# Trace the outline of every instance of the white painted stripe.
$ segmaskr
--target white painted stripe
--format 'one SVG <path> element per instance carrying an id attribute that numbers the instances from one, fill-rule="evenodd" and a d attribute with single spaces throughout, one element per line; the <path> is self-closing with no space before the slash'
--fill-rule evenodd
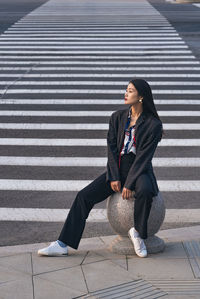
<path id="1" fill-rule="evenodd" d="M 40 27 L 30 26 L 22 26 L 24 27 L 15 26 L 10 28 L 3 32 L 10 33 L 24 33 L 28 32 L 32 33 L 32 32 L 36 33 L 45 32 L 50 33 L 48 32 L 69 33 L 97 33 L 103 34 L 106 33 L 134 33 L 141 33 L 141 34 L 150 32 L 151 33 L 174 33 L 178 34 L 177 33 L 175 29 L 139 29 L 139 30 L 131 28 L 129 29 L 125 29 L 121 30 L 116 28 L 114 29 L 109 29 L 105 28 L 100 30 L 92 30 L 95 28 L 89 28 L 85 28 L 81 30 L 75 30 L 78 28 L 70 28 L 67 26 L 60 25 L 55 26 L 56 29 L 54 30 L 54 25 L 50 26 L 44 26 Z"/>
<path id="2" fill-rule="evenodd" d="M 177 74 L 170 74 L 172 73 L 166 74 L 138 74 L 134 73 L 135 77 L 137 74 L 137 76 L 149 78 L 175 78 L 200 78 L 200 74 Z M 28 73 L 23 75 L 23 78 L 57 78 L 70 78 L 74 77 L 77 78 L 77 74 L 63 74 L 58 73 L 54 74 L 40 74 L 42 73 L 33 74 Z M 125 78 L 130 79 L 130 74 L 107 74 L 103 73 L 99 74 L 95 74 L 91 73 L 92 74 L 79 73 L 78 75 L 81 77 L 88 78 L 92 77 L 93 78 Z M 4 74 L 0 74 L 0 77 L 4 77 L 2 78 L 9 77 L 14 77 L 18 78 L 21 73 L 14 73 L 16 74 L 8 73 L 9 74 L 2 73 Z"/>
<path id="3" fill-rule="evenodd" d="M 4 98 L 0 99 L 0 104 L 29 104 L 33 105 L 54 104 L 77 105 L 81 104 L 82 105 L 88 104 L 97 105 L 106 105 L 117 104 L 119 105 L 124 104 L 124 99 L 113 100 L 111 99 L 79 99 L 81 100 L 75 99 L 30 99 L 2 99 Z M 159 100 L 154 100 L 154 103 L 157 105 L 200 105 L 200 100 L 180 99 L 172 99 L 168 100 L 164 99 L 157 99 Z"/>
<path id="4" fill-rule="evenodd" d="M 175 53 L 179 54 L 187 53 L 191 53 L 192 55 L 192 51 L 190 50 L 166 50 L 168 51 L 162 50 L 150 50 L 146 49 L 146 50 L 142 51 L 144 50 L 138 51 L 140 50 L 128 51 L 113 51 L 115 50 L 109 51 L 103 51 L 106 54 L 142 54 L 153 53 L 151 54 L 162 53 L 167 54 L 171 53 L 175 54 Z M 47 50 L 40 51 L 34 50 L 36 51 L 26 50 L 21 50 L 20 48 L 17 50 L 13 50 L 15 51 L 9 50 L 0 50 L 0 53 L 3 54 L 7 54 L 11 53 L 12 54 L 16 54 L 20 52 L 20 54 L 52 54 L 52 50 L 46 51 Z M 56 54 L 102 54 L 102 51 L 95 51 L 90 50 L 86 51 L 77 51 L 79 50 L 75 51 L 77 52 L 71 51 L 66 48 L 66 49 L 62 51 L 58 50 L 57 49 Z M 119 62 L 115 63 L 116 64 L 120 64 Z M 111 64 L 107 62 L 106 62 L 106 64 Z M 81 61 L 81 64 L 85 64 L 85 63 L 82 63 Z M 78 62 L 80 65 L 80 61 Z M 88 63 L 86 62 L 87 65 Z M 98 63 L 93 63 L 96 64 Z"/>
<path id="5" fill-rule="evenodd" d="M 71 123 L 73 124 L 59 123 L 0 123 L 0 129 L 4 129 L 25 130 L 74 130 L 108 130 L 109 126 L 107 123 Z M 171 124 L 165 123 L 167 124 L 163 124 L 164 131 L 165 130 L 200 130 L 200 124 L 198 123 L 169 123 Z"/>
<path id="6" fill-rule="evenodd" d="M 98 29 L 121 29 L 122 27 L 125 29 L 137 29 L 139 30 L 148 29 L 152 26 L 131 25 L 125 24 L 120 24 L 120 26 L 117 24 L 101 24 L 97 25 L 96 23 L 94 24 L 89 24 L 87 25 L 81 24 L 81 26 L 77 25 L 74 25 L 74 23 L 71 23 L 71 25 L 67 22 L 56 22 L 40 21 L 36 22 L 26 21 L 16 22 L 11 28 L 15 27 L 16 28 L 41 28 L 41 24 L 44 29 L 48 26 L 55 28 L 57 27 L 73 29 L 83 29 L 81 28 L 91 29 L 90 27 Z M 176 31 L 173 26 L 162 26 L 157 30 L 164 31 L 162 30 L 167 30 Z M 151 28 L 154 29 L 156 28 Z"/>
<path id="7" fill-rule="evenodd" d="M 46 80 L 35 81 L 23 80 L 23 77 L 20 81 L 16 81 L 14 84 L 15 86 L 18 85 L 49 85 L 47 86 L 56 85 L 62 85 L 67 86 L 67 85 L 71 86 L 73 85 L 78 86 L 79 84 L 79 88 L 82 85 L 99 85 L 97 86 L 104 85 L 102 86 L 110 85 L 115 86 L 126 85 L 128 81 L 87 81 L 71 81 L 65 80 L 67 81 L 55 80 L 48 81 Z M 149 81 L 148 83 L 152 86 L 167 86 L 165 85 L 171 86 L 175 86 L 179 85 L 184 86 L 198 86 L 200 85 L 200 81 Z M 13 83 L 13 81 L 0 81 L 0 85 L 11 84 Z"/>
<path id="8" fill-rule="evenodd" d="M 118 24 L 114 24 L 106 23 L 106 19 L 105 21 L 102 25 L 102 23 L 95 23 L 84 21 L 86 22 L 78 21 L 73 21 L 65 19 L 63 20 L 60 18 L 54 19 L 48 20 L 50 19 L 40 18 L 42 19 L 38 18 L 37 20 L 34 18 L 29 14 L 24 18 L 24 17 L 16 21 L 15 24 L 24 24 L 28 23 L 32 24 L 34 23 L 38 24 L 39 23 L 43 23 L 56 24 L 63 23 L 69 25 L 75 26 L 79 26 L 82 25 L 83 27 L 86 26 L 111 26 L 116 27 L 114 26 L 119 26 Z M 142 25 L 126 24 L 122 24 L 122 28 L 124 26 L 140 26 Z M 167 27 L 174 27 L 169 23 Z M 150 26 L 150 25 L 151 24 L 147 25 Z"/>
<path id="9" fill-rule="evenodd" d="M 55 209 L 33 208 L 0 208 L 0 221 L 26 221 L 49 222 L 64 222 L 66 219 L 70 210 L 71 209 Z M 164 218 L 164 223 L 189 223 L 193 222 L 199 223 L 200 209 L 166 209 L 165 220 Z M 107 213 L 107 209 L 95 209 L 93 208 L 90 212 L 85 222 L 108 222 Z"/>
<path id="10" fill-rule="evenodd" d="M 127 30 L 132 29 L 142 30 L 145 29 L 150 29 L 149 26 L 133 25 L 124 24 L 121 26 L 118 24 L 102 24 L 96 25 L 96 23 L 85 25 L 83 23 L 81 27 L 80 24 L 74 25 L 74 23 L 71 23 L 71 25 L 67 22 L 49 22 L 44 20 L 42 23 L 42 20 L 37 22 L 38 23 L 32 22 L 27 20 L 26 22 L 16 22 L 9 28 L 17 28 L 21 29 L 22 28 L 41 28 L 41 24 L 43 28 L 49 27 L 48 26 L 52 28 L 57 28 L 57 27 L 70 29 L 75 30 L 73 29 L 79 30 L 86 29 L 88 30 L 93 29 L 97 30 L 100 29 L 102 30 L 107 29 L 105 30 L 114 29 L 112 30 L 117 29 L 121 30 L 122 28 Z M 153 30 L 175 30 L 173 26 L 163 27 L 158 28 L 150 28 Z"/>
<path id="11" fill-rule="evenodd" d="M 14 156 L 0 156 L 0 165 L 31 166 L 55 166 L 78 167 L 106 167 L 107 159 L 106 157 L 98 158 L 100 157 L 46 157 Z M 185 157 L 177 158 L 171 158 L 168 157 L 164 158 L 153 158 L 152 161 L 153 167 L 200 167 L 200 158 L 191 158 Z"/>
<path id="12" fill-rule="evenodd" d="M 119 25 L 117 24 L 112 24 L 104 22 L 104 24 L 100 23 L 99 24 L 97 23 L 96 22 L 91 24 L 91 23 L 74 22 L 58 20 L 54 21 L 53 19 L 52 21 L 43 19 L 35 21 L 36 20 L 23 19 L 23 18 L 15 22 L 15 24 L 16 26 L 21 25 L 19 26 L 30 25 L 34 25 L 32 26 L 38 25 L 40 28 L 42 24 L 43 25 L 65 25 L 69 27 L 70 28 L 76 28 L 81 25 L 80 29 L 81 28 L 90 27 L 94 28 L 100 26 L 101 28 L 108 27 L 119 27 Z M 135 29 L 148 29 L 155 26 L 155 27 L 159 27 L 161 30 L 164 29 L 171 29 L 175 28 L 173 26 L 169 24 L 168 26 L 164 25 L 150 25 L 152 24 L 143 25 L 137 24 L 139 25 L 129 24 L 120 24 L 120 28 L 125 27 L 129 27 Z"/>
<path id="13" fill-rule="evenodd" d="M 150 67 L 152 66 L 146 67 L 127 67 L 129 66 L 123 67 L 104 67 L 106 66 L 100 67 L 49 67 L 48 65 L 44 67 L 35 66 L 31 66 L 31 69 L 35 71 L 62 71 L 75 71 L 73 70 L 84 71 L 86 70 L 91 71 L 121 71 L 119 72 L 128 71 L 199 71 L 200 67 L 175 67 L 177 66 L 169 67 Z M 14 67 L 16 66 L 10 67 L 0 67 L 0 71 L 7 70 L 29 70 L 31 65 L 27 63 L 27 67 Z M 194 63 L 190 61 L 190 65 Z M 23 64 L 25 63 L 21 62 L 18 64 Z M 9 62 L 4 63 L 8 65 Z M 41 64 L 41 63 L 42 62 L 38 63 Z M 164 64 L 164 62 L 161 63 Z M 57 61 L 56 64 L 58 63 Z"/>
<path id="14" fill-rule="evenodd" d="M 110 117 L 113 112 L 116 112 L 114 111 L 45 111 L 41 111 L 35 110 L 37 111 L 32 110 L 28 111 L 18 110 L 1 110 L 0 112 L 0 116 L 70 116 L 74 117 L 72 116 L 78 117 L 76 116 L 83 117 L 93 116 L 95 117 L 99 116 L 106 117 Z M 168 117 L 174 116 L 178 117 L 179 116 L 200 116 L 200 111 L 190 111 L 186 110 L 180 111 L 181 110 L 175 111 L 171 111 L 165 110 L 163 111 L 157 111 L 158 115 L 163 116 L 170 116 Z"/>
<path id="15" fill-rule="evenodd" d="M 69 94 L 75 93 L 77 94 L 77 89 L 57 89 L 53 88 L 49 89 L 24 89 L 18 88 L 20 89 L 9 89 L 5 92 L 8 94 L 29 93 L 27 94 L 40 93 L 50 94 L 54 93 Z M 195 95 L 200 94 L 200 90 L 194 89 L 188 90 L 180 89 L 182 90 L 174 89 L 161 89 L 159 90 L 152 90 L 153 94 L 185 94 L 197 94 Z M 115 89 L 111 90 L 103 89 L 98 90 L 86 89 L 78 89 L 78 93 L 81 94 L 81 93 L 86 94 L 84 93 L 91 94 L 120 94 L 120 93 L 124 94 L 124 91 L 119 90 Z M 1 91 L 0 89 L 0 93 L 4 93 L 5 91 L 3 88 Z"/>
<path id="16" fill-rule="evenodd" d="M 159 32 L 161 33 L 145 33 L 141 31 L 142 32 L 137 33 L 133 32 L 131 33 L 127 33 L 124 31 L 115 31 L 115 29 L 113 33 L 104 33 L 106 32 L 95 33 L 95 31 L 94 31 L 91 33 L 74 33 L 76 32 L 70 33 L 66 33 L 65 31 L 57 30 L 48 30 L 44 29 L 43 31 L 42 27 L 37 34 L 36 30 L 26 30 L 26 31 L 15 29 L 11 31 L 7 30 L 3 32 L 5 33 L 1 35 L 3 36 L 7 36 L 5 35 L 13 36 L 11 35 L 16 34 L 19 36 L 24 36 L 28 34 L 30 36 L 35 36 L 39 35 L 40 36 L 44 35 L 46 36 L 50 35 L 55 36 L 53 35 L 60 36 L 107 36 L 111 37 L 116 36 L 121 36 L 123 33 L 123 36 L 171 36 L 179 36 L 179 33 L 171 33 L 169 32 L 165 33 Z M 115 32 L 120 32 L 122 33 L 117 33 Z"/>
<path id="17" fill-rule="evenodd" d="M 150 44 L 160 44 L 158 45 L 167 44 L 176 44 L 174 45 L 181 44 L 185 44 L 185 42 L 183 41 L 117 41 L 113 42 L 109 41 L 97 41 L 99 42 L 91 41 L 76 41 L 72 42 L 66 41 L 56 41 L 56 45 L 78 45 L 87 44 L 85 45 L 94 44 L 98 45 L 105 44 L 105 42 L 108 46 L 109 44 L 114 45 L 119 45 L 123 46 L 125 44 L 142 44 L 146 45 Z M 30 44 L 37 45 L 42 45 L 51 44 L 55 45 L 55 41 L 37 41 L 18 41 L 9 41 L 7 40 L 2 42 L 2 38 L 1 40 L 1 44 L 4 45 L 9 45 L 9 46 L 13 44 L 16 45 L 16 44 L 23 45 Z"/>
<path id="18" fill-rule="evenodd" d="M 40 30 L 41 27 L 46 29 L 48 28 L 55 29 L 53 28 L 60 29 L 64 29 L 68 31 L 73 31 L 75 30 L 79 32 L 87 31 L 88 32 L 92 32 L 93 30 L 98 31 L 102 30 L 105 31 L 116 31 L 120 30 L 120 32 L 124 30 L 125 31 L 131 30 L 140 32 L 144 30 L 146 31 L 148 30 L 151 32 L 176 32 L 176 30 L 173 26 L 156 28 L 150 28 L 146 26 L 137 26 L 127 25 L 125 24 L 121 26 L 119 25 L 114 25 L 116 26 L 110 25 L 103 25 L 103 24 L 98 26 L 94 24 L 89 26 L 85 25 L 86 26 L 81 26 L 75 25 L 69 26 L 69 24 L 57 23 L 59 22 L 49 23 L 20 23 L 19 22 L 12 25 L 12 26 L 8 28 L 9 31 L 15 29 L 20 29 L 18 30 L 25 29 L 25 30 L 29 29 L 34 30 L 32 29 Z"/>
<path id="19" fill-rule="evenodd" d="M 5 40 L 7 41 L 12 40 L 10 41 L 17 40 L 23 40 L 28 41 L 26 40 L 43 41 L 47 40 L 50 41 L 63 41 L 74 40 L 80 42 L 84 41 L 84 40 L 88 42 L 91 41 L 103 41 L 105 42 L 105 38 L 97 37 L 99 38 L 91 37 L 65 37 L 53 37 L 51 36 L 47 37 L 43 36 L 43 37 L 38 36 L 38 37 L 29 36 L 13 35 L 11 34 L 7 35 L 3 35 L 2 33 L 1 38 L 1 40 Z M 155 40 L 159 42 L 162 41 L 173 41 L 177 42 L 179 41 L 185 43 L 182 39 L 182 38 L 177 36 L 175 37 L 171 36 L 169 37 L 129 37 L 128 41 L 153 41 Z M 117 41 L 127 41 L 127 38 L 125 37 L 117 37 Z M 109 37 L 109 40 L 106 40 L 107 41 L 109 42 L 113 40 L 116 41 L 116 38 Z"/>
<path id="20" fill-rule="evenodd" d="M 71 59 L 70 61 L 71 61 L 78 59 L 82 59 L 82 56 L 76 56 L 78 55 L 71 56 L 67 55 L 63 56 L 47 55 L 24 55 L 20 57 L 19 56 L 11 55 L 4 56 L 0 57 L 3 61 L 6 59 L 17 59 L 17 61 L 22 60 L 29 59 L 28 63 L 29 62 L 34 60 L 30 60 L 30 58 L 33 59 L 61 59 Z M 95 55 L 91 55 L 89 56 L 84 56 L 84 59 L 93 59 L 95 58 L 96 60 L 103 59 L 103 60 L 108 59 L 117 59 L 126 60 L 130 59 L 137 60 L 143 59 L 147 60 L 152 59 L 151 55 L 144 56 L 146 57 L 140 56 L 127 56 L 129 55 L 123 56 L 100 56 L 96 57 Z M 192 55 L 169 55 L 171 56 L 163 55 L 154 55 L 153 58 L 156 59 L 196 59 L 196 57 Z M 105 74 L 105 76 L 115 76 L 115 74 Z M 83 74 L 81 75 L 85 75 L 89 76 L 89 74 Z M 182 74 L 183 76 L 187 76 L 187 74 Z M 160 74 L 156 74 L 153 76 L 157 75 L 160 76 Z M 173 75 L 178 76 L 178 73 Z M 53 77 L 53 74 L 49 74 L 50 76 L 52 75 Z M 67 74 L 69 76 L 73 74 Z M 75 77 L 78 74 L 74 74 Z M 13 74 L 12 74 L 10 75 L 15 75 Z"/>
<path id="21" fill-rule="evenodd" d="M 112 46 L 105 46 L 101 45 L 89 46 L 91 45 L 84 46 L 78 45 L 80 46 L 70 46 L 67 44 L 65 45 L 47 46 L 33 45 L 28 46 L 22 45 L 18 46 L 12 45 L 12 49 L 37 49 L 55 49 L 53 50 L 61 49 L 65 50 L 72 49 L 88 49 L 86 50 L 93 49 L 124 49 L 125 47 L 124 45 L 116 46 L 118 45 Z M 126 49 L 148 49 L 171 49 L 176 48 L 181 49 L 188 48 L 188 46 L 186 45 L 163 45 L 165 46 L 159 45 L 144 45 L 142 44 L 138 46 L 130 45 L 126 45 Z M 4 46 L 0 45 L 0 49 L 6 49 L 11 46 L 9 45 Z"/>
<path id="22" fill-rule="evenodd" d="M 3 65 L 3 64 L 7 65 L 11 64 L 18 65 L 18 64 L 23 65 L 28 65 L 37 63 L 37 65 L 48 65 L 44 67 L 44 70 L 49 70 L 52 68 L 48 66 L 51 65 L 74 65 L 78 64 L 85 65 L 101 65 L 101 69 L 100 67 L 99 70 L 103 71 L 111 69 L 111 68 L 105 66 L 108 65 L 119 65 L 123 64 L 124 66 L 127 65 L 170 65 L 168 64 L 177 65 L 188 65 L 186 64 L 193 65 L 200 64 L 200 62 L 195 60 L 191 61 L 154 61 L 120 61 L 116 62 L 110 61 L 93 61 L 95 62 L 89 61 L 60 61 L 56 60 L 56 61 L 49 60 L 37 62 L 36 60 L 32 60 L 30 59 L 27 61 L 20 60 L 20 58 L 17 59 L 19 60 L 9 61 L 1 61 L 0 64 Z M 75 67 L 55 67 L 52 69 L 56 70 L 63 69 L 70 69 L 72 70 L 77 68 Z M 93 69 L 97 71 L 98 67 L 94 68 L 89 68 L 85 67 L 81 68 L 79 67 L 80 70 L 91 70 Z M 32 69 L 41 70 L 42 68 L 40 67 L 32 66 Z M 118 66 L 112 69 L 116 71 L 120 69 Z M 130 68 L 127 66 L 122 69 L 130 70 Z M 194 67 L 190 67 L 189 70 L 194 70 Z M 146 70 L 150 70 L 154 69 L 150 67 Z M 184 67 L 180 67 L 180 70 L 184 70 Z M 161 69 L 162 71 L 166 68 L 162 67 Z M 171 70 L 175 70 L 175 66 L 173 69 L 171 66 Z M 136 70 L 136 68 L 131 68 L 134 70 Z M 15 67 L 11 68 L 13 70 L 14 68 Z M 140 70 L 144 70 L 144 68 L 142 69 Z M 158 70 L 158 68 L 156 69 L 154 70 Z M 170 68 L 167 69 L 170 70 Z"/>
<path id="23" fill-rule="evenodd" d="M 91 22 L 87 22 L 87 20 L 76 21 L 72 21 L 65 18 L 61 18 L 63 17 L 61 15 L 60 18 L 50 19 L 43 17 L 45 18 L 36 18 L 34 17 L 30 14 L 29 14 L 15 22 L 15 24 L 24 24 L 28 23 L 32 24 L 36 23 L 37 24 L 43 23 L 56 24 L 63 23 L 72 26 L 96 26 L 119 26 L 118 24 L 114 24 L 106 23 L 107 20 L 105 18 L 105 21 L 102 25 L 101 21 L 100 23 L 94 22 L 96 23 Z M 151 26 L 167 27 L 173 28 L 173 26 L 169 23 L 166 25 L 151 25 L 150 21 L 149 24 L 145 25 L 135 24 L 137 25 L 130 23 L 132 24 L 124 24 L 120 25 L 120 27 L 127 26 L 146 26 L 150 27 Z"/>
<path id="24" fill-rule="evenodd" d="M 85 138 L 79 139 L 55 139 L 43 138 L 45 139 L 33 138 L 0 138 L 0 145 L 8 145 L 37 146 L 102 146 L 106 147 L 107 143 L 106 139 L 93 139 L 95 138 L 87 139 L 83 139 Z M 163 138 L 158 144 L 158 146 L 190 146 L 200 146 L 200 139 L 167 139 Z"/>
<path id="25" fill-rule="evenodd" d="M 191 3 L 194 5 L 199 8 L 200 8 L 200 4 L 196 3 Z"/>
<path id="26" fill-rule="evenodd" d="M 78 191 L 90 184 L 94 180 L 40 180 L 6 179 L 0 179 L 0 190 L 23 190 L 46 191 Z M 181 192 L 186 191 L 200 191 L 200 180 L 157 180 L 158 186 L 160 191 L 174 192 L 181 191 Z"/>

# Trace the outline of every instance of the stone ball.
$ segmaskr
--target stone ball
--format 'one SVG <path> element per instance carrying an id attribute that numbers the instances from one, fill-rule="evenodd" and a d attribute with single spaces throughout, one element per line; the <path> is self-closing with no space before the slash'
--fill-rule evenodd
<path id="1" fill-rule="evenodd" d="M 122 198 L 122 192 L 116 192 L 107 198 L 106 206 L 107 208 L 107 217 L 109 221 L 111 226 L 116 233 L 120 235 L 127 235 L 128 230 L 134 225 L 134 203 L 135 199 L 134 196 L 135 192 L 133 190 L 133 197 L 127 200 Z M 158 232 L 164 220 L 165 216 L 165 206 L 163 198 L 159 190 L 158 195 L 153 197 L 152 204 L 148 220 L 147 231 L 148 237 L 152 236 Z"/>

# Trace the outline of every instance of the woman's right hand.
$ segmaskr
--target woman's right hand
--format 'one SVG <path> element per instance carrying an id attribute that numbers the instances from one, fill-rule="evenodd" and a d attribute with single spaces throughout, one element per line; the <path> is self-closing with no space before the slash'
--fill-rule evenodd
<path id="1" fill-rule="evenodd" d="M 119 181 L 111 181 L 110 185 L 111 185 L 112 190 L 116 192 L 120 192 L 121 190 L 121 182 Z"/>

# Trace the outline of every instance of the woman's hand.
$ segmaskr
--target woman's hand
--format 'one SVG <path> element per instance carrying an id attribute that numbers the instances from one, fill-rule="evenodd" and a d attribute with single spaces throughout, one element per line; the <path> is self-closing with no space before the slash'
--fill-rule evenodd
<path id="1" fill-rule="evenodd" d="M 116 192 L 120 192 L 121 190 L 121 182 L 119 181 L 111 181 L 111 184 L 110 182 L 112 190 Z"/>
<path id="2" fill-rule="evenodd" d="M 125 199 L 130 199 L 133 195 L 133 191 L 124 187 L 122 191 L 122 198 Z"/>

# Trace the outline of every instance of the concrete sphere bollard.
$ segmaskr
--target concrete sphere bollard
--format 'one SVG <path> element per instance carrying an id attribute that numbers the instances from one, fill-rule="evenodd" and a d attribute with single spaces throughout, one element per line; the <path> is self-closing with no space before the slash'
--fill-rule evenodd
<path id="1" fill-rule="evenodd" d="M 112 228 L 118 235 L 111 243 L 108 248 L 111 251 L 120 254 L 135 254 L 134 247 L 131 241 L 128 236 L 128 230 L 134 226 L 134 196 L 135 192 L 133 190 L 133 197 L 127 200 L 122 198 L 122 192 L 117 192 L 108 197 L 106 205 L 107 207 L 107 217 Z M 165 216 L 165 206 L 163 198 L 159 190 L 158 195 L 153 197 L 153 199 L 147 225 L 147 232 L 148 238 L 144 240 L 148 253 L 157 253 L 163 251 L 165 247 L 165 243 L 162 239 L 155 235 L 159 230 L 164 220 Z"/>

